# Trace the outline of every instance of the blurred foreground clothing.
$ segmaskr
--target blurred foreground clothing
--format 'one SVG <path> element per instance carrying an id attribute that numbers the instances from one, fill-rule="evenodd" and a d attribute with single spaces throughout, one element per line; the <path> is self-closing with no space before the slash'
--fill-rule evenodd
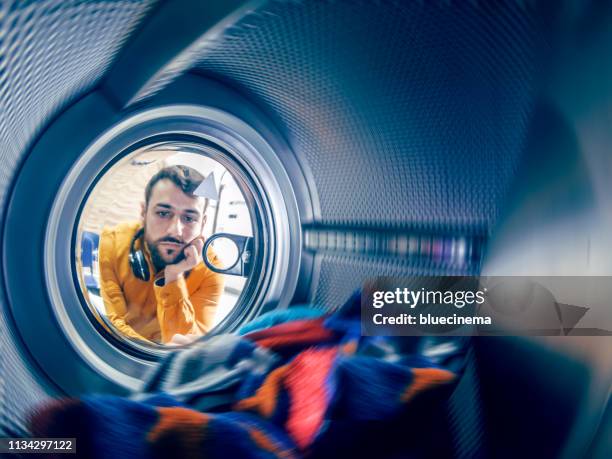
<path id="1" fill-rule="evenodd" d="M 274 324 L 267 327 L 251 326 L 243 336 L 221 335 L 195 345 L 191 349 L 175 352 L 162 362 L 148 378 L 140 391 L 129 398 L 93 395 L 77 399 L 57 400 L 43 407 L 31 416 L 32 435 L 50 437 L 77 437 L 77 452 L 81 457 L 100 458 L 198 457 L 207 458 L 290 458 L 313 457 L 372 457 L 372 453 L 358 447 L 369 443 L 375 452 L 386 450 L 385 433 L 393 426 L 401 426 L 408 438 L 411 427 L 406 420 L 417 425 L 420 414 L 425 414 L 437 398 L 446 396 L 457 378 L 454 372 L 421 355 L 405 351 L 406 338 L 364 337 L 360 335 L 359 296 L 355 296 L 335 314 L 327 315 L 298 313 L 294 316 L 284 313 L 272 320 L 263 316 L 254 322 Z"/>

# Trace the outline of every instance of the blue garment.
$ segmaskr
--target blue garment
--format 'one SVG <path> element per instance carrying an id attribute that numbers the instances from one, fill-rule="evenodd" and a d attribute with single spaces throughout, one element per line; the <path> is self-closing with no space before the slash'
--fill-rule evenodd
<path id="1" fill-rule="evenodd" d="M 326 314 L 325 310 L 304 306 L 295 306 L 287 309 L 270 311 L 256 318 L 243 326 L 238 330 L 238 334 L 241 336 L 254 331 L 265 329 L 278 324 L 299 320 L 320 318 Z"/>

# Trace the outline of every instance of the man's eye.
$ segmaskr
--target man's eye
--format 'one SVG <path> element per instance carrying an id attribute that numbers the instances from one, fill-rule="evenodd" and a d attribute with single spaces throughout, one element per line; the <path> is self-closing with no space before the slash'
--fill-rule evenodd
<path id="1" fill-rule="evenodd" d="M 195 221 L 196 220 L 192 217 L 188 216 L 184 216 L 183 219 L 184 222 L 187 223 L 191 223 Z"/>
<path id="2" fill-rule="evenodd" d="M 166 211 L 159 211 L 158 210 L 157 215 L 163 218 L 165 218 L 169 216 L 170 212 Z"/>

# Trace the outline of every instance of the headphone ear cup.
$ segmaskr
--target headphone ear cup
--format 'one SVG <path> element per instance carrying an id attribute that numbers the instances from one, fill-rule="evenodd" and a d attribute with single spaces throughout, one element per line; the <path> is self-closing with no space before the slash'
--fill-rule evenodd
<path id="1" fill-rule="evenodd" d="M 131 267 L 134 275 L 139 279 L 147 282 L 150 278 L 149 268 L 143 253 L 141 250 L 139 250 L 134 252 L 130 253 L 129 258 Z"/>

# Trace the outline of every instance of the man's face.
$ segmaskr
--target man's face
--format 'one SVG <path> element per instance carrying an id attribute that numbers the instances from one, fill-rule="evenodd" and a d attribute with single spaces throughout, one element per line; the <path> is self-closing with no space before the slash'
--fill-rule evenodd
<path id="1" fill-rule="evenodd" d="M 170 180 L 164 179 L 156 183 L 152 189 L 148 205 L 143 209 L 144 227 L 144 237 L 152 256 L 155 267 L 159 270 L 163 269 L 166 265 L 175 264 L 183 259 L 183 250 L 192 240 L 201 235 L 205 221 L 204 211 L 205 199 L 192 196 L 185 193 Z"/>

